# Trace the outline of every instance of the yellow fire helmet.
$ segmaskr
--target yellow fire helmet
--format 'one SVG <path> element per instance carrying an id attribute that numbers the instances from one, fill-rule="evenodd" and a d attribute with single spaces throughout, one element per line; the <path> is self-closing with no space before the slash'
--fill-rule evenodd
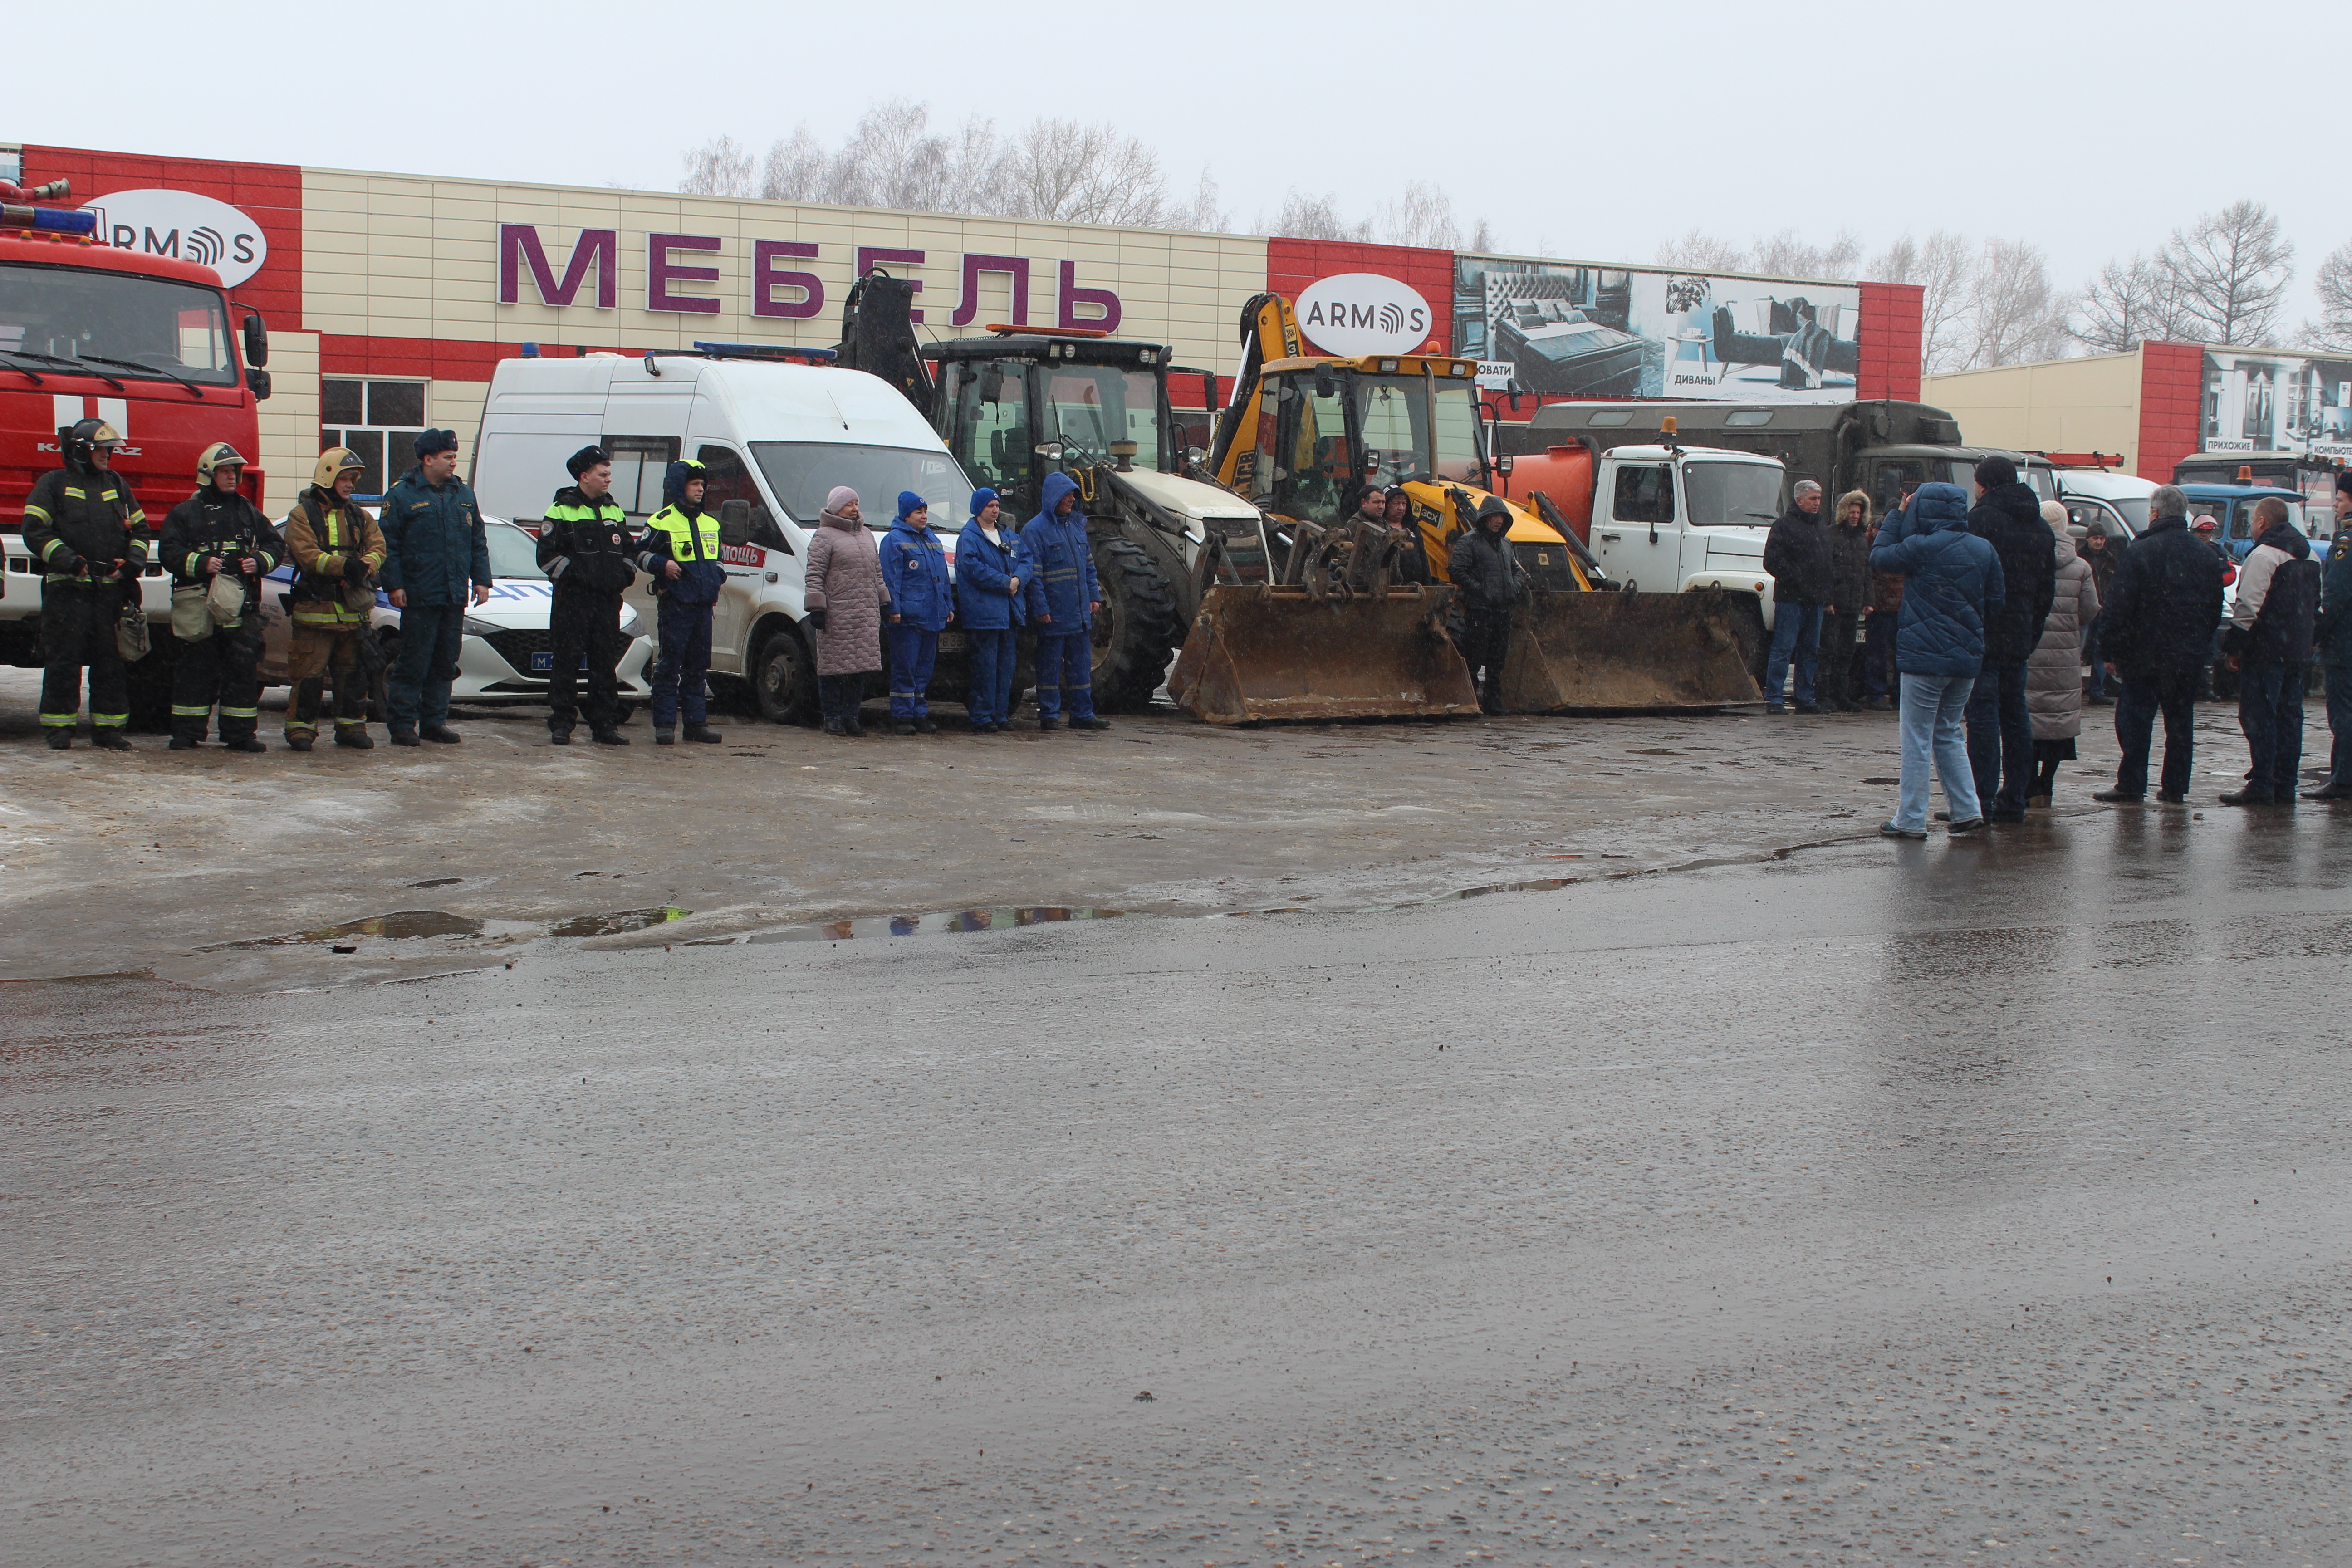
<path id="1" fill-rule="evenodd" d="M 231 444 L 224 441 L 211 444 L 201 453 L 197 466 L 197 475 L 201 483 L 209 484 L 213 482 L 215 470 L 224 466 L 242 468 L 247 462 Z"/>
<path id="2" fill-rule="evenodd" d="M 366 464 L 356 452 L 347 447 L 338 447 L 326 450 L 321 454 L 314 469 L 313 486 L 321 491 L 331 490 L 339 476 L 346 471 L 364 470 Z"/>

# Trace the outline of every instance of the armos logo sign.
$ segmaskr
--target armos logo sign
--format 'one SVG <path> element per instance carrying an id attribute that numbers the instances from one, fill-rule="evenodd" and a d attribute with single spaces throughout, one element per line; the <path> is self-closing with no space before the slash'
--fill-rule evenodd
<path id="1" fill-rule="evenodd" d="M 1351 273 L 1319 279 L 1303 290 L 1296 304 L 1302 333 L 1326 353 L 1347 356 L 1418 352 L 1428 341 L 1434 317 L 1423 295 L 1396 279 L 1379 274 Z"/>
<path id="2" fill-rule="evenodd" d="M 237 208 L 213 198 L 190 192 L 152 188 L 111 193 L 84 205 L 98 216 L 98 236 L 118 248 L 167 256 L 213 268 L 226 287 L 234 289 L 250 279 L 267 259 L 268 245 L 259 225 Z"/>

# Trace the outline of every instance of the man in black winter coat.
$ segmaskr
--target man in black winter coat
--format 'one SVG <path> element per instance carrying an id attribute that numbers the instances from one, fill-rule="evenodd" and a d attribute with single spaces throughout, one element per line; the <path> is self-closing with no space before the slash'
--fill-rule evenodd
<path id="1" fill-rule="evenodd" d="M 1833 571 L 1830 543 L 1821 514 L 1823 494 L 1821 485 L 1811 479 L 1800 479 L 1793 489 L 1793 508 L 1774 522 L 1766 542 L 1761 565 L 1773 581 L 1774 621 L 1764 685 L 1769 713 L 1785 712 L 1783 688 L 1793 657 L 1797 711 L 1814 713 L 1816 662 L 1824 605 L 1832 602 Z"/>
<path id="2" fill-rule="evenodd" d="M 1463 622 L 1460 650 L 1475 679 L 1482 711 L 1501 714 L 1500 689 L 1522 574 L 1507 535 L 1513 518 L 1508 505 L 1491 495 L 1480 504 L 1471 530 L 1454 538 L 1449 551 L 1449 576 L 1461 596 Z"/>
<path id="3" fill-rule="evenodd" d="M 636 577 L 629 557 L 635 542 L 624 509 L 611 494 L 611 458 L 599 446 L 587 447 L 572 455 L 565 464 L 575 483 L 556 492 L 546 510 L 537 547 L 537 560 L 553 581 L 551 623 L 552 647 L 549 690 L 551 742 L 569 745 L 575 725 L 577 677 L 585 670 L 588 688 L 587 716 L 594 742 L 611 746 L 629 743 L 621 732 L 616 667 L 630 640 L 619 631 L 624 593 Z"/>
<path id="4" fill-rule="evenodd" d="M 2032 730 L 2025 692 L 2027 662 L 2039 642 L 2054 597 L 2057 567 L 2054 534 L 2041 514 L 2039 495 L 2018 479 L 2016 466 L 2008 457 L 1993 456 L 1980 460 L 1974 473 L 1978 501 L 1969 514 L 1969 531 L 1992 544 L 2000 563 L 2006 592 L 2003 606 L 1988 623 L 1983 667 L 1968 705 L 1966 721 L 1969 755 L 1979 795 L 1989 822 L 2021 822 L 2033 771 Z"/>
<path id="5" fill-rule="evenodd" d="M 2167 735 L 2158 799 L 2169 803 L 2185 802 L 2191 779 L 2194 710 L 2198 681 L 2222 611 L 2222 563 L 2214 551 L 2193 537 L 2187 528 L 2187 496 L 2177 486 L 2158 486 L 2150 498 L 2151 524 L 2122 556 L 2099 616 L 2101 651 L 2109 673 L 2121 679 L 2114 721 L 2122 753 L 2116 786 L 2093 797 L 2109 803 L 2143 800 L 2155 718 L 2160 708 Z"/>

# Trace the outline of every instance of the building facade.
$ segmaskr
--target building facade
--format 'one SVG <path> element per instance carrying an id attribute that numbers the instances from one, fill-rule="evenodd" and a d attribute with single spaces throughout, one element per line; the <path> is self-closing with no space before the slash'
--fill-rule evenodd
<path id="1" fill-rule="evenodd" d="M 67 178 L 110 242 L 203 260 L 269 323 L 273 397 L 262 405 L 262 453 L 273 507 L 289 504 L 323 445 L 344 443 L 371 459 L 371 489 L 404 470 L 416 430 L 449 426 L 470 450 L 492 371 L 516 353 L 677 350 L 705 342 L 831 346 L 851 282 L 872 266 L 913 279 L 925 338 L 976 334 L 995 324 L 1091 328 L 1170 344 L 1174 361 L 1231 375 L 1243 303 L 1267 289 L 1293 297 L 1312 346 L 1337 354 L 1429 349 L 1477 354 L 1506 419 L 1558 396 L 1915 397 L 1918 395 L 1918 289 L 1829 281 L 1699 277 L 1664 269 L 1538 258 L 1472 257 L 1413 247 L 1094 226 L 165 157 L 28 144 L 0 147 L 28 182 Z M 1199 381 L 1188 377 L 1175 395 L 1197 405 Z"/>

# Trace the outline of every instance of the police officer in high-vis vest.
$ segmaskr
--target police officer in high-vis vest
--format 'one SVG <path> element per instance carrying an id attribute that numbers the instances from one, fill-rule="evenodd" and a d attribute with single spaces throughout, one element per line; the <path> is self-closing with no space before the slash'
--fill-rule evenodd
<path id="1" fill-rule="evenodd" d="M 584 662 L 588 686 L 587 717 L 594 742 L 617 746 L 630 743 L 622 732 L 615 667 L 630 640 L 619 631 L 623 595 L 635 580 L 632 531 L 623 507 L 610 493 L 612 472 L 609 454 L 593 444 L 573 454 L 565 464 L 575 483 L 558 491 L 546 510 L 537 548 L 537 561 L 553 583 L 551 624 L 552 648 L 549 689 L 551 741 L 569 745 L 576 720 L 575 689 Z"/>
<path id="2" fill-rule="evenodd" d="M 658 653 L 652 681 L 652 719 L 656 744 L 674 744 L 673 728 L 683 711 L 686 740 L 716 744 L 720 739 L 707 724 L 706 676 L 709 661 L 713 607 L 726 580 L 720 560 L 718 518 L 703 509 L 707 474 L 702 463 L 688 460 L 671 463 L 664 479 L 665 506 L 649 520 L 637 563 L 649 573 L 658 601 Z"/>
<path id="3" fill-rule="evenodd" d="M 173 631 L 178 645 L 173 694 L 171 750 L 194 749 L 203 743 L 214 705 L 218 705 L 220 739 L 231 750 L 257 752 L 267 750 L 257 736 L 260 684 L 257 667 L 263 648 L 259 617 L 261 580 L 285 559 L 286 544 L 261 512 L 238 489 L 246 460 L 230 444 L 215 441 L 200 455 L 197 491 L 167 515 L 159 543 L 160 555 L 173 583 Z"/>
<path id="4" fill-rule="evenodd" d="M 287 666 L 293 690 L 287 708 L 285 737 L 289 749 L 309 752 L 315 743 L 327 680 L 332 677 L 336 743 L 344 748 L 373 749 L 365 719 L 369 691 L 362 672 L 362 644 L 377 602 L 373 578 L 388 552 L 378 524 L 350 499 L 366 467 L 355 450 L 339 447 L 321 453 L 311 480 L 287 516 L 283 532 L 298 574 L 287 604 L 290 623 Z"/>
<path id="5" fill-rule="evenodd" d="M 58 431 L 65 466 L 37 479 L 24 510 L 22 539 L 44 572 L 40 642 L 46 662 L 39 718 L 52 750 L 68 749 L 80 709 L 82 668 L 89 667 L 92 739 L 102 749 L 131 750 L 122 732 L 130 719 L 127 673 L 117 645 L 117 622 L 127 599 L 136 605 L 147 554 L 146 519 L 129 484 L 110 471 L 110 456 L 121 438 L 112 426 L 92 417 Z"/>

